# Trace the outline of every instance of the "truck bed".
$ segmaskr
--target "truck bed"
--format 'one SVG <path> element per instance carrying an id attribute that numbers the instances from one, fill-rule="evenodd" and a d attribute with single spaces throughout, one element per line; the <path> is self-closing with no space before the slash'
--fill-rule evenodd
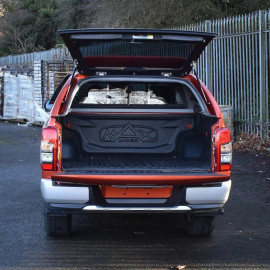
<path id="1" fill-rule="evenodd" d="M 134 154 L 107 154 L 89 155 L 89 160 L 66 160 L 63 165 L 64 171 L 90 171 L 95 174 L 167 174 L 174 174 L 186 172 L 206 171 L 210 171 L 210 165 L 208 160 L 183 160 L 181 157 L 173 155 L 161 155 Z"/>
<path id="2" fill-rule="evenodd" d="M 96 116 L 90 114 L 85 116 L 71 115 L 63 119 L 62 158 L 63 171 L 75 174 L 80 173 L 103 175 L 129 175 L 136 174 L 151 175 L 160 174 L 169 175 L 202 172 L 207 173 L 211 171 L 212 160 L 211 149 L 211 126 L 215 123 L 216 118 L 199 115 L 162 115 L 156 116 L 150 115 L 126 115 L 121 117 L 104 115 Z M 188 128 L 190 124 L 193 128 Z"/>

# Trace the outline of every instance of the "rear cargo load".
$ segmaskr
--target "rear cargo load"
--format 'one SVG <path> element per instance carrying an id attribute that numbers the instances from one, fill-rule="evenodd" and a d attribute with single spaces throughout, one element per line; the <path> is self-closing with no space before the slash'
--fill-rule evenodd
<path id="1" fill-rule="evenodd" d="M 70 102 L 68 113 L 58 118 L 62 125 L 62 164 L 64 172 L 85 172 L 93 174 L 178 174 L 193 172 L 210 172 L 212 163 L 211 142 L 211 128 L 218 119 L 208 114 L 201 98 L 192 87 L 182 80 L 172 81 L 167 79 L 144 81 L 130 79 L 125 81 L 117 80 L 88 79 L 75 90 Z"/>

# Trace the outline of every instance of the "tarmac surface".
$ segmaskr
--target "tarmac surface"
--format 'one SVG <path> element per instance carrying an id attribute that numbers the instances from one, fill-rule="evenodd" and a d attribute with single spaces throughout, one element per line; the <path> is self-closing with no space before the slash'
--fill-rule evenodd
<path id="1" fill-rule="evenodd" d="M 8 123 L 1 121 L 0 126 L 0 270 L 7 269 L 111 269 L 145 269 L 170 270 L 185 269 L 270 269 L 270 158 L 263 156 L 247 155 L 234 153 L 232 178 L 233 184 L 230 198 L 225 207 L 225 215 L 217 217 L 216 228 L 210 237 L 191 237 L 181 230 L 181 219 L 175 215 L 143 215 L 139 214 L 127 215 L 96 215 L 77 217 L 73 219 L 73 234 L 68 237 L 59 237 L 53 238 L 47 237 L 44 231 L 44 222 L 42 212 L 43 202 L 40 191 L 40 177 L 39 148 L 41 128 L 35 127 L 25 127 L 15 124 Z"/>

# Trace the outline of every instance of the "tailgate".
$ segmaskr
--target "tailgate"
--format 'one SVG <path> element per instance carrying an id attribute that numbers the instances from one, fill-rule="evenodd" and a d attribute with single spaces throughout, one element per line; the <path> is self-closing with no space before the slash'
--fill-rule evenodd
<path id="1" fill-rule="evenodd" d="M 193 185 L 209 183 L 220 182 L 226 181 L 230 179 L 230 172 L 226 172 L 218 173 L 215 172 L 211 173 L 195 173 L 176 175 L 144 175 L 140 174 L 130 175 L 119 175 L 115 174 L 111 175 L 105 175 L 99 174 L 99 175 L 84 173 L 61 173 L 55 174 L 51 176 L 52 180 L 62 182 L 66 182 L 79 184 L 96 185 Z"/>

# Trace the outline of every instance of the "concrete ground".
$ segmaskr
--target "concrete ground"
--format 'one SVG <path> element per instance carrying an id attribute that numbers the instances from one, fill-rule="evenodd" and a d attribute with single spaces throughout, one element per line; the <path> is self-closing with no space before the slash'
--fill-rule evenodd
<path id="1" fill-rule="evenodd" d="M 181 265 L 188 269 L 270 269 L 270 157 L 234 154 L 232 179 L 233 185 L 230 198 L 225 208 L 225 215 L 217 218 L 216 229 L 210 237 L 192 237 L 180 230 L 180 220 L 178 216 L 172 215 L 97 215 L 75 217 L 73 221 L 74 233 L 69 237 L 48 238 L 45 233 L 42 212 L 43 203 L 39 188 L 40 182 L 39 147 L 41 129 L 37 127 L 25 127 L 0 121 L 0 270 L 7 269 L 107 269 L 159 269 L 180 269 Z"/>

